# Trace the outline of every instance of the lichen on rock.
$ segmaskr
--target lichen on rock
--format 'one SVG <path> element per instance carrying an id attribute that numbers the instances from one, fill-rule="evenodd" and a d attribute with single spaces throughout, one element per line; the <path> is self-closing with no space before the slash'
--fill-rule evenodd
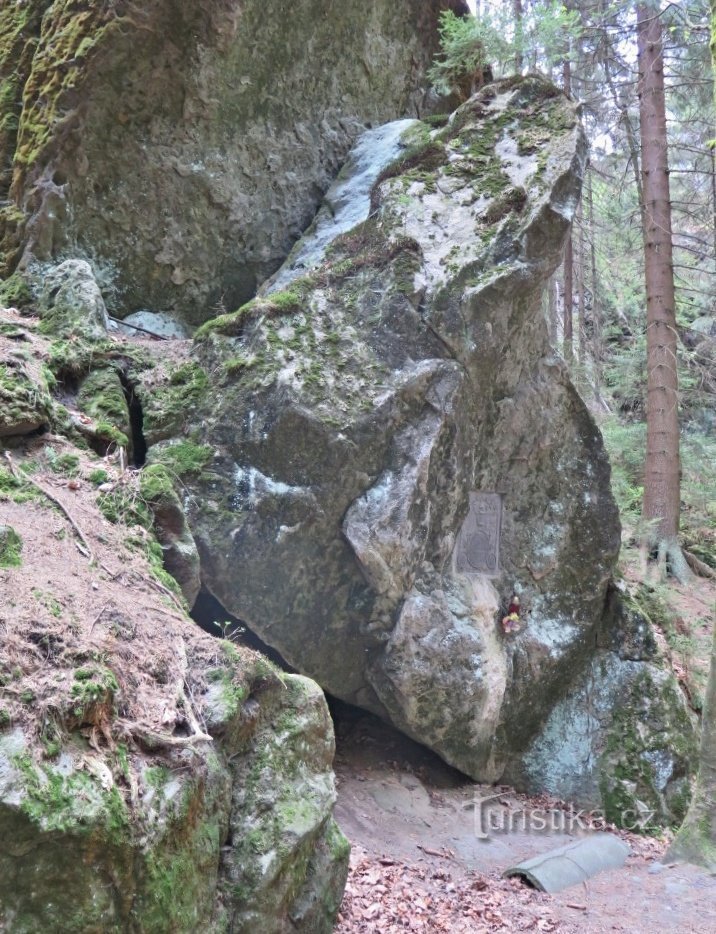
<path id="1" fill-rule="evenodd" d="M 82 331 L 78 337 L 57 318 L 52 323 L 0 309 L 0 351 L 10 354 L 19 346 L 23 363 L 34 373 L 48 359 L 65 382 L 47 381 L 48 401 L 51 385 L 69 407 L 53 421 L 54 434 L 13 440 L 13 453 L 0 469 L 0 603 L 10 608 L 0 649 L 0 837 L 0 927 L 27 934 L 40 930 L 181 932 L 224 931 L 230 918 L 260 917 L 265 930 L 331 931 L 347 873 L 348 845 L 334 824 L 333 731 L 323 692 L 309 679 L 284 676 L 260 654 L 204 634 L 183 612 L 177 580 L 191 602 L 199 585 L 197 557 L 176 490 L 180 480 L 157 463 L 138 474 L 120 468 L 117 457 L 97 455 L 77 428 L 80 403 L 93 412 L 88 421 L 111 416 L 106 399 L 114 399 L 118 420 L 125 402 L 118 374 L 122 365 L 143 369 L 138 347 Z M 272 796 L 244 796 L 244 776 L 266 774 Z M 53 336 L 55 326 L 78 351 L 61 364 Z M 240 827 L 265 828 L 247 849 Z M 267 747 L 280 733 L 281 741 L 265 774 Z"/>
<path id="2" fill-rule="evenodd" d="M 361 0 L 328 7 L 317 0 L 303 0 L 290 4 L 208 0 L 179 6 L 171 0 L 132 3 L 28 0 L 0 10 L 0 198 L 0 275 L 10 273 L 16 266 L 68 257 L 90 259 L 104 273 L 106 294 L 112 312 L 121 316 L 139 310 L 174 312 L 195 325 L 208 318 L 217 302 L 234 307 L 252 296 L 258 284 L 279 265 L 304 228 L 354 140 L 367 123 L 378 124 L 422 105 L 422 79 L 437 44 L 437 17 L 443 7 L 465 11 L 463 0 L 382 0 L 367 9 Z"/>
<path id="3" fill-rule="evenodd" d="M 454 114 L 443 128 L 412 123 L 398 158 L 378 170 L 360 223 L 331 237 L 329 216 L 316 225 L 261 296 L 242 308 L 207 323 L 198 334 L 194 357 L 218 382 L 197 406 L 194 441 L 212 449 L 211 465 L 187 478 L 187 517 L 201 556 L 204 583 L 227 609 L 332 693 L 380 714 L 475 778 L 496 780 L 514 754 L 526 748 L 574 672 L 590 661 L 590 641 L 599 628 L 619 540 L 618 513 L 609 489 L 609 468 L 597 429 L 548 342 L 538 304 L 541 288 L 559 260 L 561 246 L 576 204 L 586 149 L 573 105 L 545 80 L 532 76 L 489 85 Z M 455 571 L 456 545 L 472 491 L 498 492 L 502 502 L 501 567 L 492 580 Z M 511 642 L 497 629 L 501 608 L 516 591 L 521 596 L 526 628 Z M 346 172 L 327 196 L 338 204 L 352 183 Z M 316 235 L 321 242 L 319 258 L 300 269 Z"/>

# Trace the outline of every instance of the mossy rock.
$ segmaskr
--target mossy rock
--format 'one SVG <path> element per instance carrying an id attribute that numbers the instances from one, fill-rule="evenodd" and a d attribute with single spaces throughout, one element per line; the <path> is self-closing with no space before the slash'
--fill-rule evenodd
<path id="1" fill-rule="evenodd" d="M 180 478 L 188 476 L 200 475 L 213 457 L 213 450 L 209 445 L 197 444 L 188 440 L 176 440 L 163 442 L 152 447 L 149 452 L 148 461 L 152 464 L 161 464 L 172 475 L 176 478 Z"/>
<path id="2" fill-rule="evenodd" d="M 106 336 L 108 317 L 102 294 L 89 263 L 84 260 L 72 259 L 53 267 L 42 265 L 33 266 L 29 272 L 36 297 L 36 308 L 41 320 L 41 331 L 57 336 L 97 340 Z"/>
<path id="3" fill-rule="evenodd" d="M 607 737 L 606 747 L 600 762 L 600 785 L 606 819 L 627 829 L 642 829 L 646 832 L 657 832 L 662 826 L 678 826 L 684 820 L 690 798 L 691 779 L 698 762 L 697 735 L 682 692 L 674 676 L 664 671 L 645 664 L 622 696 Z"/>
<path id="4" fill-rule="evenodd" d="M 130 418 L 125 393 L 117 369 L 106 366 L 91 371 L 82 381 L 77 398 L 77 407 L 96 422 L 95 429 L 97 436 L 106 441 L 128 449 L 128 454 L 131 460 L 131 440 L 132 436 Z"/>
<path id="5" fill-rule="evenodd" d="M 136 390 L 140 396 L 143 412 L 143 431 L 147 444 L 151 446 L 181 434 L 186 426 L 191 422 L 194 411 L 205 399 L 209 391 L 209 377 L 207 371 L 194 360 L 189 360 L 170 370 L 165 380 L 158 384 L 154 382 L 149 390 L 140 385 Z"/>
<path id="6" fill-rule="evenodd" d="M 52 403 L 46 379 L 39 370 L 30 368 L 26 363 L 15 358 L 7 357 L 0 364 L 0 437 L 28 434 L 51 422 L 52 414 Z"/>
<path id="7" fill-rule="evenodd" d="M 153 512 L 154 530 L 162 550 L 164 570 L 177 582 L 189 607 L 193 606 L 201 586 L 199 553 L 186 521 L 183 506 L 175 490 L 172 476 L 164 464 L 157 463 L 146 466 L 140 476 L 140 495 Z"/>

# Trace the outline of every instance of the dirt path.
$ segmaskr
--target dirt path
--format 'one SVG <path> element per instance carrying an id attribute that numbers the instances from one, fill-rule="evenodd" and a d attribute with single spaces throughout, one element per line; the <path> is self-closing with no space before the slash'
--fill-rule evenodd
<path id="1" fill-rule="evenodd" d="M 584 885 L 550 896 L 500 876 L 505 867 L 573 840 L 568 827 L 543 833 L 525 832 L 519 814 L 526 808 L 545 808 L 552 803 L 517 795 L 508 789 L 492 807 L 498 811 L 492 823 L 506 829 L 479 840 L 485 821 L 476 823 L 475 797 L 495 794 L 495 788 L 473 784 L 428 752 L 375 719 L 340 705 L 336 706 L 338 803 L 335 815 L 353 845 L 351 872 L 336 934 L 388 934 L 405 931 L 461 934 L 500 931 L 587 932 L 678 932 L 682 934 L 714 934 L 716 930 L 716 878 L 692 866 L 659 864 L 667 842 L 623 834 L 633 851 L 623 868 L 598 875 Z M 500 819 L 499 809 L 513 816 L 513 832 L 508 832 L 510 818 Z"/>

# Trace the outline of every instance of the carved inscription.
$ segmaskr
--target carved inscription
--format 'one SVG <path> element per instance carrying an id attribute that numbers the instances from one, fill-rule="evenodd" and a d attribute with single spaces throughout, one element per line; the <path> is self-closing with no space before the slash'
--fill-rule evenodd
<path id="1" fill-rule="evenodd" d="M 456 550 L 456 571 L 464 573 L 478 573 L 495 576 L 499 573 L 499 561 L 501 514 L 501 498 L 499 494 L 483 492 L 471 492 L 469 496 L 469 511 L 459 535 Z"/>

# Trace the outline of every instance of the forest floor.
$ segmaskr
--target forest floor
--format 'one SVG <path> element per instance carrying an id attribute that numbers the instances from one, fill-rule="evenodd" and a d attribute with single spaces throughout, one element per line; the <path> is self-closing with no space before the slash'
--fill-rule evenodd
<path id="1" fill-rule="evenodd" d="M 566 803 L 520 795 L 508 788 L 477 785 L 371 715 L 335 703 L 338 798 L 336 818 L 352 844 L 351 870 L 335 934 L 394 934 L 407 931 L 452 934 L 523 931 L 600 934 L 604 932 L 710 934 L 716 931 L 716 877 L 696 867 L 663 862 L 671 835 L 645 836 L 609 828 L 627 843 L 632 851 L 622 868 L 603 872 L 584 884 L 552 895 L 539 892 L 517 879 L 504 879 L 501 873 L 523 860 L 552 850 L 576 839 L 564 829 L 547 833 L 525 832 L 521 817 L 510 824 L 516 830 L 491 833 L 488 840 L 477 838 L 474 800 L 501 792 L 498 805 L 513 815 L 522 811 L 560 812 Z M 669 630 L 656 632 L 689 697 L 701 690 L 707 672 L 716 585 L 699 577 L 690 586 L 671 586 L 661 594 L 673 614 Z M 635 558 L 626 548 L 621 567 L 626 581 L 637 581 Z M 496 824 L 508 829 L 510 818 Z"/>

